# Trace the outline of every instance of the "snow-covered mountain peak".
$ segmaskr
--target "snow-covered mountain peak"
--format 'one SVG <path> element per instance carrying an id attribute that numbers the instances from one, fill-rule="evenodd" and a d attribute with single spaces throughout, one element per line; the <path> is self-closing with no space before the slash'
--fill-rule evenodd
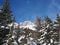
<path id="1" fill-rule="evenodd" d="M 30 21 L 23 21 L 25 22 L 21 22 L 20 25 L 32 25 L 35 24 Z"/>
<path id="2" fill-rule="evenodd" d="M 18 26 L 21 28 L 25 29 L 26 28 L 34 30 L 36 30 L 35 27 L 36 27 L 35 23 L 34 23 L 30 21 L 25 21 L 23 22 L 18 23 L 14 22 L 14 24 L 14 28 L 18 28 Z M 13 24 L 13 23 L 12 23 L 7 26 L 12 26 Z"/>
<path id="3" fill-rule="evenodd" d="M 36 26 L 33 22 L 29 21 L 25 21 L 22 23 L 20 23 L 20 28 L 28 28 L 33 30 L 37 30 L 35 28 Z"/>

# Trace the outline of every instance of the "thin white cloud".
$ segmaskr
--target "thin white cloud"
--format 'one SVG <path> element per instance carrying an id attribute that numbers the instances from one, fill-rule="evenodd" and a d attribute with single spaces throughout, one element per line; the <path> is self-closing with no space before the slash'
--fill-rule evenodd
<path id="1" fill-rule="evenodd" d="M 46 15 L 47 15 L 54 20 L 55 20 L 57 12 L 58 13 L 60 14 L 60 4 L 58 4 L 58 0 L 51 0 L 51 3 L 49 4 L 48 9 L 46 13 Z"/>
<path id="2" fill-rule="evenodd" d="M 48 7 L 48 12 L 52 12 L 53 10 L 60 11 L 60 4 L 57 3 L 59 2 L 55 2 L 59 0 L 52 0 Z"/>
<path id="3" fill-rule="evenodd" d="M 53 14 L 51 15 L 58 13 L 60 13 L 60 4 L 58 4 L 58 0 L 51 0 L 51 2 L 48 7 L 48 9 L 46 13 L 48 14 L 46 15 L 50 14 L 49 15 Z M 57 1 L 57 2 L 56 3 L 56 1 Z"/>

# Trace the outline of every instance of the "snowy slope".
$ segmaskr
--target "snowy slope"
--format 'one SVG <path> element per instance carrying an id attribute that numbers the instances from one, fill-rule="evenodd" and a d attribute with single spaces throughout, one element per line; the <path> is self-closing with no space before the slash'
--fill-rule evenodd
<path id="1" fill-rule="evenodd" d="M 36 25 L 30 21 L 23 21 L 25 22 L 20 22 L 19 24 L 15 22 L 14 21 L 14 28 L 18 28 L 18 26 L 21 28 L 26 29 L 24 28 L 28 28 L 31 29 L 35 31 L 36 29 L 35 30 Z M 13 23 L 12 23 L 7 26 L 11 27 L 13 24 Z"/>
<path id="2" fill-rule="evenodd" d="M 33 30 L 37 30 L 35 29 L 36 25 L 30 21 L 25 21 L 22 23 L 20 23 L 20 28 L 28 28 Z"/>

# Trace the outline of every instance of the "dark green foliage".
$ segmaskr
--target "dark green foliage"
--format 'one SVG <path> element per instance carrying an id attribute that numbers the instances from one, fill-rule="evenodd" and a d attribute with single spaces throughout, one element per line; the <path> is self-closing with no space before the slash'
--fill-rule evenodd
<path id="1" fill-rule="evenodd" d="M 4 43 L 2 42 L 7 39 L 6 35 L 9 34 L 10 29 L 6 29 L 7 26 L 8 28 L 8 24 L 12 23 L 13 19 L 12 20 L 12 15 L 10 9 L 10 5 L 8 0 L 5 0 L 0 10 L 1 10 L 0 13 L 0 26 L 1 30 L 0 28 L 0 38 L 1 42 L 0 40 L 0 45 Z M 1 28 L 1 27 L 2 26 L 6 27 L 5 28 Z"/>
<path id="2" fill-rule="evenodd" d="M 47 24 L 52 23 L 51 19 L 47 16 L 46 15 L 45 20 Z"/>
<path id="3" fill-rule="evenodd" d="M 57 19 L 56 20 L 58 24 L 57 28 L 56 26 L 57 32 L 57 37 L 56 35 L 57 42 L 59 42 L 60 44 L 59 39 L 60 41 L 60 17 L 58 13 L 57 15 Z"/>
<path id="4" fill-rule="evenodd" d="M 9 7 L 10 5 L 9 6 L 9 1 L 6 0 L 3 4 L 1 9 L 2 13 L 1 11 L 0 14 L 1 19 L 0 17 L 1 24 L 5 26 L 6 25 L 12 22 L 12 15 Z"/>

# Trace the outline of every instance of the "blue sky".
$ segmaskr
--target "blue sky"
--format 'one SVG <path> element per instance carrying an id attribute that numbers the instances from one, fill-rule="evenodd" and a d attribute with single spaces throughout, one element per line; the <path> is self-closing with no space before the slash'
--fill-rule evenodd
<path id="1" fill-rule="evenodd" d="M 17 22 L 21 22 L 31 20 L 29 21 L 34 21 L 36 16 L 40 16 L 42 19 L 46 16 L 50 16 L 48 17 L 51 18 L 53 20 L 57 19 L 56 18 L 56 14 L 59 13 L 60 15 L 60 0 L 10 0 L 10 3 L 12 14 L 16 16 L 16 20 Z M 3 0 L 0 0 L 0 6 L 2 4 Z"/>

